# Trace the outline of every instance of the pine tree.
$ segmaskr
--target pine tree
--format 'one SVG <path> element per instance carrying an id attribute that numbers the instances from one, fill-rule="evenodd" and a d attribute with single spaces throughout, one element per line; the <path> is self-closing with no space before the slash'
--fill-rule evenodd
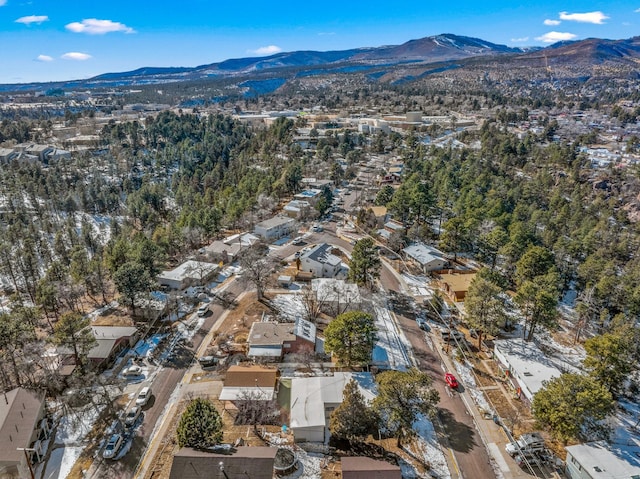
<path id="1" fill-rule="evenodd" d="M 373 348 L 377 339 L 373 317 L 369 314 L 361 311 L 351 311 L 339 315 L 328 326 L 325 331 L 325 350 L 336 355 L 340 363 L 350 367 L 353 365 L 366 364 L 370 363 Z"/>
<path id="2" fill-rule="evenodd" d="M 367 404 L 363 395 L 360 391 L 356 380 L 352 379 L 347 384 L 343 392 L 343 402 L 331 413 L 329 427 L 331 434 L 337 438 L 354 439 L 360 439 L 366 437 L 373 429 L 376 423 L 376 416 Z"/>
<path id="3" fill-rule="evenodd" d="M 197 449 L 205 449 L 213 446 L 221 442 L 223 435 L 223 427 L 222 420 L 213 403 L 209 400 L 202 398 L 195 398 L 187 407 L 180 419 L 177 429 L 177 438 L 179 447 L 189 447 Z"/>

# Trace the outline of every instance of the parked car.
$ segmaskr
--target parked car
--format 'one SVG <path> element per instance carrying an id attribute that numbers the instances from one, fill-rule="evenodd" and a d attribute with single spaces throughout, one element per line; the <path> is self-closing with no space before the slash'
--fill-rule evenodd
<path id="1" fill-rule="evenodd" d="M 208 313 L 209 309 L 209 304 L 205 303 L 198 308 L 197 313 L 198 316 L 201 317 L 205 316 Z"/>
<path id="2" fill-rule="evenodd" d="M 324 229 L 322 225 L 317 224 L 312 227 L 312 231 L 317 232 L 322 232 Z"/>
<path id="3" fill-rule="evenodd" d="M 440 330 L 443 341 L 448 342 L 458 342 L 463 340 L 464 336 L 461 332 L 456 329 L 443 328 Z"/>
<path id="4" fill-rule="evenodd" d="M 137 365 L 132 365 L 122 370 L 122 375 L 127 377 L 130 376 L 140 376 L 142 373 L 142 367 L 141 367 Z"/>
<path id="5" fill-rule="evenodd" d="M 296 237 L 292 242 L 293 245 L 300 245 L 304 244 L 304 241 L 302 237 Z"/>
<path id="6" fill-rule="evenodd" d="M 505 447 L 506 452 L 513 457 L 518 454 L 527 453 L 535 453 L 544 451 L 545 447 L 544 440 L 540 434 L 535 432 L 533 433 L 523 434 L 514 442 L 508 443 Z"/>
<path id="7" fill-rule="evenodd" d="M 458 382 L 455 376 L 451 373 L 445 373 L 444 377 L 445 381 L 450 388 L 455 389 L 458 387 Z"/>
<path id="8" fill-rule="evenodd" d="M 120 434 L 113 434 L 109 439 L 103 451 L 103 458 L 111 459 L 115 457 L 122 444 L 123 440 L 123 436 Z"/>
<path id="9" fill-rule="evenodd" d="M 138 395 L 135 402 L 136 405 L 141 407 L 147 404 L 152 395 L 151 388 L 147 386 L 143 388 L 142 389 Z"/>
<path id="10" fill-rule="evenodd" d="M 417 323 L 420 328 L 421 329 L 427 332 L 430 332 L 431 329 L 426 320 L 426 319 L 419 317 L 416 320 Z"/>
<path id="11" fill-rule="evenodd" d="M 129 410 L 125 416 L 124 423 L 125 427 L 129 428 L 135 425 L 141 413 L 141 409 L 139 406 L 135 406 Z"/>
<path id="12" fill-rule="evenodd" d="M 224 358 L 222 358 L 210 355 L 205 356 L 201 357 L 198 360 L 199 364 L 204 368 L 213 367 L 223 363 L 224 362 Z"/>

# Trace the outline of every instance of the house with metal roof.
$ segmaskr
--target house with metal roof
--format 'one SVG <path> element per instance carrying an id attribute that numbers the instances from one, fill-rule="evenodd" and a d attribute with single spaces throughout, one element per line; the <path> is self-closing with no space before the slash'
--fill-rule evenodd
<path id="1" fill-rule="evenodd" d="M 560 376 L 561 372 L 534 343 L 519 338 L 515 339 L 494 340 L 494 356 L 512 384 L 514 389 L 530 403 L 534 395 L 543 387 L 543 382 Z"/>
<path id="2" fill-rule="evenodd" d="M 328 424 L 330 415 L 343 401 L 343 392 L 346 385 L 353 379 L 357 381 L 360 391 L 367 401 L 372 401 L 375 396 L 374 378 L 370 373 L 336 372 L 331 376 L 301 377 L 294 377 L 291 381 L 291 398 L 290 425 L 296 442 L 319 442 L 326 443 L 329 438 Z"/>
<path id="3" fill-rule="evenodd" d="M 45 400 L 43 394 L 20 387 L 6 392 L 0 395 L 0 477 L 13 478 L 25 478 L 30 477 L 30 467 L 47 453 L 42 448 L 39 438 L 46 436 L 49 431 L 45 420 L 43 424 Z M 22 448 L 33 449 L 33 451 L 23 451 Z"/>
<path id="4" fill-rule="evenodd" d="M 603 441 L 593 442 L 564 447 L 567 453 L 565 473 L 571 479 L 640 479 L 640 440 L 631 437 L 625 444 L 610 443 Z"/>
<path id="5" fill-rule="evenodd" d="M 416 242 L 403 249 L 404 255 L 419 265 L 424 273 L 427 273 L 431 271 L 441 270 L 447 267 L 448 263 L 449 263 L 442 252 L 424 243 Z"/>
<path id="6" fill-rule="evenodd" d="M 339 273 L 342 268 L 342 262 L 340 258 L 332 253 L 333 246 L 325 243 L 321 243 L 306 251 L 299 257 L 299 271 L 312 273 L 317 278 L 333 278 Z"/>

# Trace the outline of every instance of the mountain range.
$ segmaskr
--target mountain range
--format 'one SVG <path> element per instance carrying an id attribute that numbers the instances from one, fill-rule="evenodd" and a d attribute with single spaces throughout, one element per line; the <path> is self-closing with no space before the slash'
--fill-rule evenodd
<path id="1" fill-rule="evenodd" d="M 557 65 L 587 67 L 609 63 L 635 68 L 640 60 L 640 36 L 622 40 L 586 39 L 581 41 L 561 42 L 545 48 L 514 48 L 474 38 L 450 34 L 442 34 L 409 41 L 404 44 L 324 52 L 314 51 L 284 52 L 265 57 L 240 58 L 194 67 L 146 67 L 127 72 L 107 73 L 89 79 L 42 84 L 0 85 L 0 90 L 26 90 L 48 88 L 108 88 L 120 86 L 155 84 L 213 79 L 237 79 L 240 84 L 255 78 L 262 79 L 277 76 L 285 80 L 294 76 L 311 76 L 331 73 L 372 72 L 379 68 L 391 69 L 402 66 L 428 67 L 437 64 L 440 70 L 463 67 L 471 59 L 477 67 L 478 62 L 499 60 L 503 63 L 512 61 L 519 66 Z"/>

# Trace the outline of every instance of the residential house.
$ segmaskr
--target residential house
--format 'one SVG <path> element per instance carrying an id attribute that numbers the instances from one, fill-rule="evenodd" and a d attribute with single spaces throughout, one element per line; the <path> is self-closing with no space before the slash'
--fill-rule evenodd
<path id="1" fill-rule="evenodd" d="M 439 281 L 442 288 L 450 299 L 455 302 L 463 302 L 470 285 L 476 275 L 475 271 L 448 270 L 450 272 L 442 273 L 438 273 Z"/>
<path id="2" fill-rule="evenodd" d="M 139 336 L 137 327 L 111 326 L 90 326 L 97 343 L 88 353 L 87 357 L 95 364 L 103 364 L 112 360 L 124 349 L 134 346 Z"/>
<path id="3" fill-rule="evenodd" d="M 5 163 L 9 162 L 17 156 L 18 156 L 18 153 L 13 150 L 15 149 L 7 148 L 0 148 L 0 161 L 1 163 Z"/>
<path id="4" fill-rule="evenodd" d="M 275 359 L 279 360 L 286 354 L 300 352 L 306 350 L 313 352 L 315 350 L 316 328 L 314 324 L 301 318 L 297 318 L 295 323 L 259 322 L 254 322 L 251 327 L 247 341 L 249 348 L 248 357 L 258 359 Z"/>
<path id="5" fill-rule="evenodd" d="M 313 273 L 314 277 L 319 278 L 333 278 L 338 274 L 342 267 L 342 262 L 339 257 L 331 253 L 333 246 L 325 243 L 321 243 L 303 253 L 299 258 L 299 269 L 300 271 Z"/>
<path id="6" fill-rule="evenodd" d="M 225 401 L 225 408 L 228 402 L 232 402 L 253 399 L 267 401 L 271 401 L 276 398 L 278 381 L 278 372 L 277 368 L 268 366 L 249 364 L 232 365 L 228 368 L 219 400 Z"/>
<path id="7" fill-rule="evenodd" d="M 360 310 L 362 307 L 362 299 L 357 285 L 341 280 L 326 278 L 319 278 L 311 280 L 311 287 L 321 311 L 334 317 L 348 311 Z"/>
<path id="8" fill-rule="evenodd" d="M 97 343 L 87 352 L 87 358 L 95 367 L 106 366 L 121 352 L 126 348 L 134 346 L 139 336 L 137 328 L 133 327 L 115 326 L 89 326 Z M 74 370 L 77 364 L 77 360 L 73 348 L 66 346 L 61 346 L 56 349 L 60 357 L 59 368 L 59 372 L 63 375 L 70 375 Z"/>
<path id="9" fill-rule="evenodd" d="M 444 269 L 448 264 L 448 260 L 445 258 L 443 253 L 436 249 L 423 243 L 414 243 L 403 249 L 405 256 L 416 262 L 421 268 L 424 273 Z"/>
<path id="10" fill-rule="evenodd" d="M 322 196 L 322 190 L 318 189 L 307 189 L 293 196 L 295 200 L 308 202 L 310 205 L 315 206 L 319 200 Z"/>
<path id="11" fill-rule="evenodd" d="M 292 218 L 280 215 L 274 217 L 263 221 L 255 225 L 254 229 L 254 233 L 269 242 L 274 241 L 288 235 L 293 232 L 296 224 L 296 221 Z"/>
<path id="12" fill-rule="evenodd" d="M 533 396 L 542 388 L 543 382 L 559 376 L 561 372 L 544 354 L 533 342 L 529 342 L 519 338 L 519 339 L 494 340 L 494 356 L 500 368 L 505 372 L 515 391 L 529 403 L 533 400 Z"/>
<path id="13" fill-rule="evenodd" d="M 342 479 L 402 479 L 401 470 L 397 464 L 392 464 L 388 462 L 367 457 L 357 456 L 346 456 L 341 458 Z"/>
<path id="14" fill-rule="evenodd" d="M 157 276 L 157 280 L 160 285 L 168 287 L 172 289 L 181 290 L 194 285 L 202 286 L 212 279 L 219 269 L 218 265 L 210 263 L 192 260 L 189 260 L 172 270 L 163 271 Z"/>
<path id="15" fill-rule="evenodd" d="M 240 446 L 238 447 L 220 448 L 220 452 L 213 452 L 184 448 L 179 449 L 174 455 L 170 473 L 168 479 L 233 479 L 237 478 L 270 479 L 274 478 L 274 461 L 278 449 L 274 447 L 258 446 Z"/>
<path id="16" fill-rule="evenodd" d="M 395 220 L 388 220 L 384 225 L 384 229 L 386 229 L 390 233 L 394 233 L 396 232 L 401 233 L 405 233 L 406 229 L 405 226 L 401 223 Z"/>
<path id="17" fill-rule="evenodd" d="M 40 161 L 45 162 L 46 160 L 46 156 L 54 150 L 54 147 L 46 145 L 42 145 L 34 143 L 22 143 L 15 146 L 16 151 L 25 153 L 29 155 L 37 157 Z"/>
<path id="18" fill-rule="evenodd" d="M 335 372 L 333 376 L 301 377 L 294 377 L 291 381 L 291 395 L 290 426 L 296 442 L 315 442 L 328 443 L 329 433 L 328 427 L 330 414 L 342 403 L 344 388 L 351 379 L 355 379 L 358 383 L 360 391 L 368 402 L 372 401 L 375 396 L 373 389 L 374 380 L 370 373 Z"/>
<path id="19" fill-rule="evenodd" d="M 283 212 L 289 217 L 293 218 L 298 219 L 302 218 L 307 215 L 311 208 L 311 204 L 307 201 L 301 200 L 292 200 L 283 207 Z"/>
<path id="20" fill-rule="evenodd" d="M 206 255 L 215 261 L 220 261 L 224 263 L 230 263 L 236 260 L 240 253 L 242 251 L 250 247 L 261 239 L 250 233 L 244 233 L 242 234 L 235 234 L 225 238 L 222 240 L 216 240 L 204 248 Z"/>
<path id="21" fill-rule="evenodd" d="M 627 442 L 620 444 L 610 444 L 605 441 L 593 442 L 564 447 L 567 452 L 565 474 L 570 479 L 640 479 L 640 440 L 631 437 Z"/>
<path id="22" fill-rule="evenodd" d="M 26 478 L 31 477 L 29 467 L 40 460 L 46 452 L 40 439 L 45 439 L 50 431 L 46 420 L 43 420 L 45 413 L 45 399 L 43 394 L 20 387 L 3 393 L 0 399 L 0 477 L 10 479 Z M 34 449 L 32 451 L 23 451 L 18 448 Z"/>

